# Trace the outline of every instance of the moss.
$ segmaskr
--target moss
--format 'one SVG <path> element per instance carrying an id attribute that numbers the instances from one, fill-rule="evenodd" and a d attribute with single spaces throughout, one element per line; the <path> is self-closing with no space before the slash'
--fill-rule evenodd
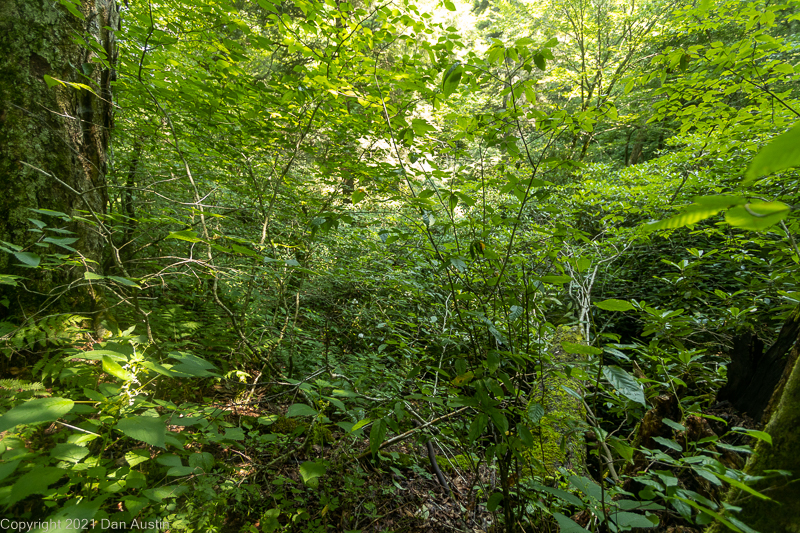
<path id="1" fill-rule="evenodd" d="M 580 328 L 562 326 L 556 331 L 550 352 L 550 362 L 533 393 L 527 407 L 529 414 L 533 405 L 538 403 L 544 408 L 545 416 L 536 424 L 531 422 L 530 427 L 535 443 L 525 455 L 530 465 L 523 468 L 527 474 L 552 475 L 560 466 L 572 471 L 581 473 L 585 470 L 586 452 L 581 423 L 585 418 L 585 408 L 582 402 L 564 390 L 564 386 L 579 391 L 581 387 L 580 380 L 566 377 L 561 374 L 569 363 L 579 360 L 582 356 L 568 353 L 563 349 L 562 342 L 580 343 L 584 341 Z"/>
<path id="2" fill-rule="evenodd" d="M 283 434 L 290 434 L 299 428 L 303 428 L 304 432 L 308 427 L 309 425 L 295 418 L 289 418 L 281 416 L 270 426 L 270 430 L 274 433 Z"/>
<path id="3" fill-rule="evenodd" d="M 453 473 L 459 471 L 472 471 L 473 465 L 477 463 L 479 459 L 475 454 L 471 454 L 471 456 L 464 454 L 459 454 L 449 459 L 445 457 L 436 456 L 436 460 L 441 470 L 449 473 Z"/>

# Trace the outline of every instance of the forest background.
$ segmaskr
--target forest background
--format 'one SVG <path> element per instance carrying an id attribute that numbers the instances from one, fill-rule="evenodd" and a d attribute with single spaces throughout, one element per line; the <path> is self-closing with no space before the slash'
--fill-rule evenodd
<path id="1" fill-rule="evenodd" d="M 577 0 L 451 2 L 235 1 L 6 0 L 0 4 L 0 172 L 6 194 L 0 201 L 0 405 L 0 502 L 9 520 L 58 520 L 58 530 L 77 531 L 90 522 L 125 529 L 136 519 L 153 531 L 671 531 L 797 532 L 800 491 L 796 482 L 800 400 L 797 218 L 800 141 L 798 96 L 800 3 Z"/>

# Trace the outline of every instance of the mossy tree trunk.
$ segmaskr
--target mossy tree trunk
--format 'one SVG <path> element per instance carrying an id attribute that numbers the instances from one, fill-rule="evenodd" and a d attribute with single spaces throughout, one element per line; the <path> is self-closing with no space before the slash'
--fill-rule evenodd
<path id="1" fill-rule="evenodd" d="M 113 68 L 116 54 L 113 31 L 120 25 L 115 0 L 73 0 L 70 11 L 60 3 L 50 0 L 0 0 L 0 159 L 0 184 L 4 193 L 0 198 L 0 240 L 20 246 L 33 253 L 70 253 L 51 243 L 49 251 L 33 245 L 38 238 L 65 236 L 47 231 L 43 234 L 32 233 L 29 218 L 40 219 L 50 228 L 65 224 L 54 217 L 33 213 L 30 209 L 48 209 L 76 216 L 82 210 L 88 222 L 73 222 L 61 228 L 72 232 L 77 241 L 71 244 L 87 261 L 81 262 L 96 272 L 101 269 L 105 237 L 96 224 L 92 212 L 99 217 L 105 214 L 108 201 L 106 186 L 106 157 L 112 120 L 111 85 L 115 75 Z M 8 307 L 0 307 L 0 313 L 16 314 L 42 302 L 34 293 L 47 294 L 55 287 L 82 278 L 84 267 L 51 271 L 20 268 L 13 254 L 0 253 L 0 272 L 24 276 L 23 289 L 4 286 Z M 91 310 L 98 295 L 87 290 L 69 291 L 64 306 L 74 310 Z M 63 81 L 49 88 L 44 76 Z M 75 36 L 83 36 L 89 46 L 77 44 Z M 91 91 L 73 87 L 69 82 L 91 87 Z"/>
<path id="2" fill-rule="evenodd" d="M 567 387 L 579 393 L 583 385 L 579 380 L 564 376 L 566 368 L 584 356 L 568 353 L 561 343 L 581 344 L 585 342 L 581 328 L 577 326 L 570 328 L 561 326 L 554 337 L 550 351 L 550 361 L 544 370 L 537 389 L 533 393 L 528 405 L 529 416 L 538 409 L 537 404 L 541 406 L 544 416 L 531 430 L 536 444 L 529 452 L 535 466 L 532 473 L 542 475 L 553 475 L 562 467 L 579 474 L 584 473 L 586 468 L 586 456 L 583 423 L 586 418 L 586 411 L 582 401 L 564 390 Z M 561 448 L 562 440 L 566 446 Z"/>
<path id="3" fill-rule="evenodd" d="M 772 438 L 772 445 L 760 440 L 756 445 L 754 451 L 745 468 L 747 474 L 757 476 L 765 475 L 768 470 L 780 470 L 792 472 L 787 482 L 776 482 L 774 475 L 752 486 L 771 498 L 771 502 L 759 499 L 740 490 L 732 490 L 728 496 L 728 502 L 743 508 L 737 518 L 761 533 L 800 533 L 800 357 L 800 337 L 791 351 L 784 377 L 776 390 L 768 410 L 771 414 L 765 430 Z M 716 524 L 715 532 L 721 532 L 727 529 Z"/>

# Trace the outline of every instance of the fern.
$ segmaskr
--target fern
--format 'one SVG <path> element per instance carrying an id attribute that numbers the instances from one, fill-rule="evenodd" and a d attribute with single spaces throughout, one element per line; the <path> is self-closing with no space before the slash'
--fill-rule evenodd
<path id="1" fill-rule="evenodd" d="M 46 390 L 44 384 L 40 382 L 32 382 L 16 379 L 0 379 L 0 397 L 5 398 L 27 398 L 33 396 L 48 396 L 49 394 Z"/>

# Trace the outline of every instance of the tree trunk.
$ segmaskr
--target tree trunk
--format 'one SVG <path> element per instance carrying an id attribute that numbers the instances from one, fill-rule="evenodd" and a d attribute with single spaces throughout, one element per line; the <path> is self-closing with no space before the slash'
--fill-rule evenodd
<path id="1" fill-rule="evenodd" d="M 586 457 L 585 444 L 581 422 L 585 421 L 586 413 L 583 403 L 577 398 L 566 392 L 561 386 L 566 386 L 579 393 L 583 386 L 580 380 L 560 376 L 567 366 L 584 356 L 568 353 L 562 346 L 562 342 L 585 343 L 581 328 L 577 326 L 573 327 L 561 326 L 557 331 L 552 342 L 550 363 L 545 370 L 539 384 L 539 388 L 533 392 L 527 410 L 529 414 L 536 403 L 541 405 L 547 418 L 547 422 L 535 424 L 531 429 L 536 444 L 528 451 L 534 465 L 530 472 L 541 475 L 554 475 L 561 466 L 580 475 L 586 471 Z"/>
<path id="2" fill-rule="evenodd" d="M 767 422 L 765 430 L 772 438 L 772 445 L 759 440 L 745 468 L 747 475 L 768 477 L 751 486 L 769 497 L 771 501 L 762 500 L 735 488 L 729 491 L 727 502 L 742 508 L 736 518 L 761 533 L 800 533 L 800 424 L 800 306 L 786 321 L 776 341 L 764 355 L 758 350 L 744 358 L 744 365 L 749 367 L 752 379 L 740 384 L 738 390 L 746 396 L 745 404 L 758 415 L 763 414 L 763 420 Z M 792 473 L 787 483 L 782 476 L 767 471 L 784 471 Z M 717 522 L 708 532 L 720 533 L 726 529 Z"/>
<path id="3" fill-rule="evenodd" d="M 115 0 L 73 0 L 68 9 L 58 2 L 47 0 L 0 0 L 0 169 L 0 184 L 4 193 L 0 199 L 0 240 L 20 246 L 26 251 L 39 255 L 71 253 L 67 248 L 51 243 L 47 248 L 33 244 L 48 237 L 74 237 L 76 241 L 65 244 L 77 250 L 84 259 L 74 271 L 21 268 L 18 258 L 8 253 L 0 253 L 0 272 L 22 276 L 25 290 L 7 291 L 4 296 L 10 299 L 8 309 L 0 308 L 11 315 L 42 303 L 30 290 L 47 295 L 57 286 L 82 278 L 85 268 L 96 270 L 100 268 L 105 239 L 95 220 L 106 212 L 106 154 L 112 120 L 111 85 L 115 75 L 113 68 L 116 56 L 113 30 L 120 25 Z M 72 291 L 62 304 L 74 310 L 90 310 L 98 295 L 89 291 Z M 51 215 L 36 213 L 30 209 L 47 209 L 73 216 L 80 214 L 88 221 L 64 221 Z M 65 229 L 74 233 L 29 232 L 33 226 L 29 219 L 41 220 L 49 227 Z M 76 34 L 91 44 L 87 47 L 75 43 Z M 70 84 L 81 84 L 92 89 L 82 89 Z"/>
<path id="4" fill-rule="evenodd" d="M 776 388 L 787 370 L 791 371 L 790 361 L 800 333 L 800 306 L 794 310 L 781 329 L 777 339 L 767 351 L 763 354 L 763 344 L 751 334 L 736 336 L 731 354 L 731 363 L 728 367 L 728 382 L 717 394 L 717 399 L 721 401 L 729 401 L 740 411 L 745 412 L 758 421 L 768 422 L 769 412 L 765 413 L 771 398 L 775 398 Z"/>

